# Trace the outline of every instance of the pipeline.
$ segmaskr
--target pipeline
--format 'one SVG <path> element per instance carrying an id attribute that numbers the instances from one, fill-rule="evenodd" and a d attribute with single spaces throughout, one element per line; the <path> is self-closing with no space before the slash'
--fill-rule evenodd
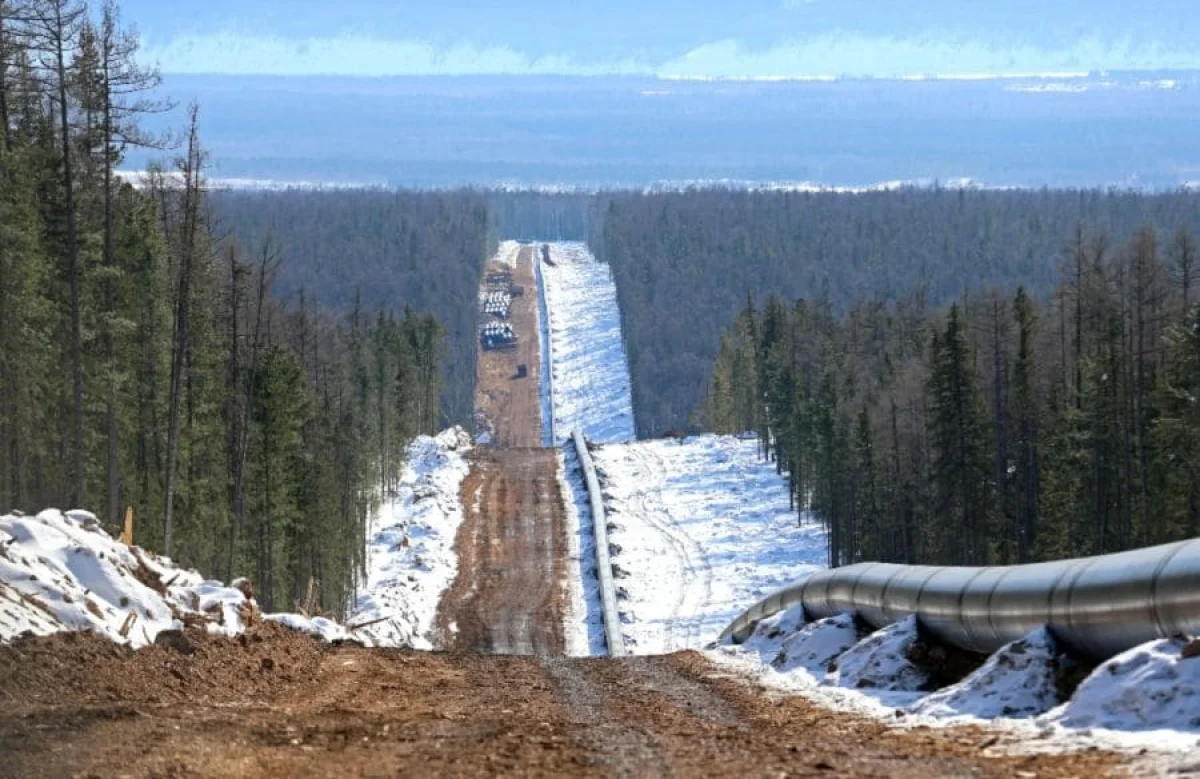
<path id="1" fill-rule="evenodd" d="M 543 446 L 552 447 L 557 445 L 553 407 L 554 388 L 553 381 L 553 361 L 551 337 L 551 326 L 542 269 L 542 260 L 548 253 L 539 252 L 536 248 L 531 251 L 538 297 L 538 327 L 540 343 L 540 372 L 541 384 L 539 388 L 539 403 L 543 419 Z M 543 249 L 548 245 L 542 243 Z"/>
<path id="2" fill-rule="evenodd" d="M 966 650 L 987 654 L 1043 625 L 1069 649 L 1082 656 L 1100 661 L 1153 639 L 1200 633 L 1200 538 L 1196 539 L 1112 554 L 1052 562 L 1002 567 L 942 567 L 868 563 L 817 571 L 790 584 L 750 606 L 723 631 L 720 640 L 745 641 L 758 621 L 800 604 L 808 620 L 814 620 L 852 611 L 877 629 L 915 614 L 919 624 L 935 637 Z"/>
<path id="3" fill-rule="evenodd" d="M 595 544 L 596 560 L 606 644 L 610 658 L 625 655 L 624 641 L 620 626 L 607 537 L 607 520 L 600 485 L 583 434 L 577 429 L 571 434 L 584 475 L 590 503 Z"/>

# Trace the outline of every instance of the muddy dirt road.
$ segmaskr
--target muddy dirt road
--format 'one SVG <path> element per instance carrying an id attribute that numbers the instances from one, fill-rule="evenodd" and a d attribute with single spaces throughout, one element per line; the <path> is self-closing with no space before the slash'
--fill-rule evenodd
<path id="1" fill-rule="evenodd" d="M 460 571 L 450 590 L 444 595 L 439 608 L 438 626 L 444 648 L 508 654 L 558 654 L 564 652 L 564 628 L 566 545 L 563 501 L 557 476 L 557 459 L 553 449 L 479 449 L 470 454 L 471 470 L 463 484 L 461 498 L 466 513 L 456 541 Z"/>
<path id="2" fill-rule="evenodd" d="M 512 325 L 518 335 L 517 348 L 502 350 L 478 350 L 475 399 L 476 418 L 491 432 L 492 444 L 497 447 L 536 447 L 542 444 L 539 392 L 540 370 L 537 318 L 537 292 L 533 264 L 537 259 L 533 246 L 524 246 L 519 250 L 516 269 L 495 260 L 488 262 L 487 273 L 511 272 L 512 284 L 521 289 L 522 294 L 513 298 L 506 322 Z M 518 379 L 518 367 L 526 365 L 526 375 Z M 488 316 L 481 320 L 487 322 L 500 321 Z"/>
<path id="3" fill-rule="evenodd" d="M 823 710 L 800 698 L 774 699 L 719 673 L 695 653 L 617 660 L 415 652 L 328 646 L 269 624 L 238 640 L 202 636 L 133 653 L 95 637 L 62 635 L 0 647 L 0 775 L 7 777 L 407 777 L 546 776 L 584 777 L 801 776 L 842 777 L 1096 777 L 1110 775 L 1114 757 L 1094 752 L 1068 757 L 1002 757 L 986 735 L 972 729 L 894 731 L 879 723 Z"/>

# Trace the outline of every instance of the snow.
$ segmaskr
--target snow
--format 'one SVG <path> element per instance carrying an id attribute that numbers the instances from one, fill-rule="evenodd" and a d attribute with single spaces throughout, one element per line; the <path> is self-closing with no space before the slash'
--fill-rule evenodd
<path id="1" fill-rule="evenodd" d="M 849 614 L 840 614 L 804 625 L 783 640 L 772 663 L 773 667 L 784 674 L 800 668 L 819 679 L 828 673 L 833 662 L 858 642 L 859 633 L 855 618 Z M 797 605 L 793 610 L 802 611 Z"/>
<path id="2" fill-rule="evenodd" d="M 577 428 L 591 441 L 605 444 L 635 439 L 630 379 L 621 332 L 615 285 L 609 267 L 598 261 L 582 243 L 551 243 L 549 252 L 554 265 L 541 262 L 541 294 L 545 296 L 551 356 L 553 429 L 557 439 L 562 442 Z"/>
<path id="3" fill-rule="evenodd" d="M 1056 677 L 1060 665 L 1071 662 L 1064 657 L 1050 633 L 1045 628 L 1039 628 L 1028 635 L 1010 643 L 998 650 L 978 669 L 959 682 L 928 695 L 912 706 L 912 712 L 937 717 L 955 717 L 965 715 L 988 719 L 999 717 L 1026 718 L 1042 714 L 1060 703 Z"/>
<path id="4" fill-rule="evenodd" d="M 601 656 L 606 654 L 600 590 L 596 571 L 595 542 L 588 496 L 578 456 L 573 446 L 568 445 L 560 449 L 558 456 L 558 476 L 566 510 L 566 530 L 568 543 L 567 568 L 576 574 L 567 577 L 568 605 L 565 623 L 566 653 L 571 656 Z"/>
<path id="5" fill-rule="evenodd" d="M 202 577 L 197 571 L 181 569 L 169 559 L 124 544 L 108 535 L 93 514 L 83 511 L 62 512 L 51 508 L 33 517 L 17 514 L 0 517 L 0 641 L 10 641 L 22 635 L 45 635 L 60 631 L 91 631 L 136 648 L 148 645 L 163 630 L 183 628 L 183 620 L 203 623 L 209 632 L 233 636 L 244 630 L 244 615 L 257 608 L 244 592 L 242 579 L 229 586 Z"/>
<path id="6" fill-rule="evenodd" d="M 354 634 L 378 645 L 431 649 L 439 642 L 433 631 L 438 602 L 457 574 L 458 561 L 453 542 L 464 515 L 460 489 L 469 469 L 465 456 L 471 445 L 470 435 L 460 427 L 451 428 L 434 437 L 420 436 L 409 443 L 397 497 L 384 503 L 370 525 L 367 552 L 367 574 L 361 593 L 357 596 L 347 623 L 361 627 Z"/>
<path id="7" fill-rule="evenodd" d="M 616 572 L 617 593 L 627 648 L 635 654 L 654 654 L 705 646 L 746 606 L 826 560 L 827 538 L 824 529 L 813 522 L 799 524 L 796 512 L 790 508 L 787 481 L 776 473 L 773 464 L 760 459 L 756 441 L 727 436 L 706 435 L 692 438 L 647 441 L 601 446 L 593 452 L 608 512 L 610 548 Z"/>
<path id="8" fill-rule="evenodd" d="M 1098 666 L 1080 685 L 1070 700 L 1044 717 L 1043 721 L 1073 728 L 1101 728 L 1125 731 L 1146 731 L 1169 730 L 1200 735 L 1200 657 L 1181 657 L 1181 651 L 1189 643 L 1181 638 L 1152 641 L 1129 650 Z"/>
<path id="9" fill-rule="evenodd" d="M 493 260 L 509 267 L 515 269 L 517 265 L 517 259 L 521 246 L 519 242 L 512 240 L 505 240 L 500 243 Z"/>
<path id="10" fill-rule="evenodd" d="M 866 688 L 883 692 L 917 692 L 926 687 L 929 681 L 927 675 L 908 660 L 908 651 L 917 639 L 916 618 L 911 616 L 876 631 L 836 658 L 836 667 L 826 675 L 825 682 L 831 685 L 854 689 Z"/>
<path id="11" fill-rule="evenodd" d="M 345 626 L 324 617 L 309 618 L 299 614 L 290 613 L 264 614 L 264 619 L 280 623 L 286 627 L 318 637 L 330 642 L 350 640 L 362 641 L 362 637 L 352 634 Z"/>

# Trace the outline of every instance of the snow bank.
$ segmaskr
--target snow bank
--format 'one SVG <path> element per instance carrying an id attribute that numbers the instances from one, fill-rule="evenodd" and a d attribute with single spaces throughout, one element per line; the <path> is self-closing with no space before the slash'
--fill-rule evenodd
<path id="1" fill-rule="evenodd" d="M 14 514 L 0 517 L 0 641 L 8 641 L 25 634 L 43 635 L 60 631 L 92 631 L 136 648 L 151 643 L 161 631 L 200 623 L 213 633 L 233 635 L 244 630 L 244 620 L 257 610 L 244 591 L 241 579 L 231 586 L 205 579 L 195 571 L 181 569 L 170 560 L 114 540 L 101 527 L 95 516 L 87 512 L 47 510 L 34 517 Z"/>
<path id="2" fill-rule="evenodd" d="M 867 688 L 884 691 L 903 692 L 916 692 L 926 687 L 929 681 L 927 675 L 908 659 L 908 652 L 917 639 L 917 625 L 915 617 L 909 617 L 876 631 L 836 658 L 836 667 L 826 676 L 826 682 L 836 686 L 857 689 Z"/>
<path id="3" fill-rule="evenodd" d="M 804 625 L 800 629 L 785 637 L 772 664 L 780 673 L 788 673 L 801 669 L 820 679 L 827 673 L 834 662 L 858 642 L 859 633 L 855 618 L 850 614 L 840 614 Z"/>
<path id="4" fill-rule="evenodd" d="M 554 243 L 549 245 L 553 266 L 543 262 L 541 267 L 542 289 L 548 313 L 550 358 L 553 381 L 552 409 L 555 435 L 561 441 L 579 428 L 591 442 L 606 443 L 633 440 L 635 436 L 630 379 L 622 337 L 615 285 L 607 265 L 598 261 L 582 243 Z"/>
<path id="5" fill-rule="evenodd" d="M 453 545 L 464 514 L 459 492 L 469 469 L 465 456 L 471 445 L 470 435 L 457 426 L 432 437 L 420 436 L 409 445 L 397 497 L 383 504 L 371 525 L 367 553 L 367 575 L 360 595 L 356 599 L 347 623 L 359 627 L 354 634 L 378 645 L 430 649 L 435 646 L 434 621 L 439 600 L 456 576 L 458 561 Z"/>
<path id="6" fill-rule="evenodd" d="M 1200 657 L 1183 657 L 1182 650 L 1190 643 L 1182 639 L 1166 639 L 1146 643 L 1125 652 L 1103 663 L 1081 683 L 1070 700 L 1044 717 L 1041 721 L 1073 728 L 1101 728 L 1124 731 L 1144 731 L 1169 730 L 1200 734 Z M 1194 651 L 1200 647 L 1192 644 Z"/>
<path id="7" fill-rule="evenodd" d="M 1042 714 L 1060 703 L 1057 680 L 1060 665 L 1071 662 L 1063 657 L 1053 637 L 1042 627 L 1028 635 L 1006 645 L 997 651 L 978 669 L 959 682 L 928 695 L 910 708 L 915 713 L 938 717 L 953 717 L 965 715 L 988 719 L 999 717 L 1026 718 Z"/>
<path id="8" fill-rule="evenodd" d="M 610 547 L 617 574 L 616 585 L 627 648 L 634 653 L 656 654 L 708 645 L 744 607 L 790 581 L 808 566 L 823 565 L 827 555 L 827 534 L 817 523 L 798 524 L 796 513 L 790 508 L 787 482 L 775 472 L 774 465 L 759 458 L 756 441 L 707 434 L 695 438 L 646 441 L 597 447 L 594 454 L 608 512 Z"/>

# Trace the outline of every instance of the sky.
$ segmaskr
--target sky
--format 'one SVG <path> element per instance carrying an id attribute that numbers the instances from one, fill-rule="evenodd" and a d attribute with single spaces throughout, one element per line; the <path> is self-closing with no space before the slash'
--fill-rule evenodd
<path id="1" fill-rule="evenodd" d="M 962 75 L 1096 72 L 1106 70 L 1200 69 L 1200 7 L 1195 0 L 1158 0 L 1136 4 L 1123 0 L 773 0 L 521 0 L 502 3 L 491 0 L 172 0 L 121 0 L 123 15 L 143 34 L 143 57 L 170 73 L 325 74 L 353 75 L 534 74 L 592 75 L 630 73 L 698 78 Z"/>

